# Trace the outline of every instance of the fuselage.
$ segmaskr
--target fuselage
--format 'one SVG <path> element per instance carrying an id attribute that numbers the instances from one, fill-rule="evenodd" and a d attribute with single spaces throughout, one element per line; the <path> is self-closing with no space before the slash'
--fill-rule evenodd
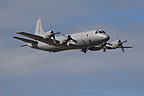
<path id="1" fill-rule="evenodd" d="M 63 42 L 67 39 L 66 38 L 65 36 L 60 36 L 56 37 L 56 40 L 60 41 L 60 44 L 60 45 L 54 46 L 55 45 L 50 45 L 39 41 L 37 42 L 39 43 L 31 45 L 30 47 L 37 49 L 48 51 L 53 52 L 55 52 L 67 50 L 77 49 L 88 48 L 86 49 L 102 44 L 104 42 L 108 41 L 110 38 L 108 34 L 107 35 L 104 31 L 100 31 L 98 32 L 97 30 L 94 30 L 90 31 L 82 32 L 80 33 L 70 34 L 73 39 L 77 41 L 75 44 L 73 41 L 70 41 L 70 44 L 72 44 L 68 46 L 65 44 L 61 44 Z"/>

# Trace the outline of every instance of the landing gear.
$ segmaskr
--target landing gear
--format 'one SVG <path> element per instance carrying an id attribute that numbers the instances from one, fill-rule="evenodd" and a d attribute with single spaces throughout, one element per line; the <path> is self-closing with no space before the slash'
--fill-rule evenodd
<path id="1" fill-rule="evenodd" d="M 88 51 L 87 48 L 82 48 L 81 51 L 82 52 L 86 53 Z"/>

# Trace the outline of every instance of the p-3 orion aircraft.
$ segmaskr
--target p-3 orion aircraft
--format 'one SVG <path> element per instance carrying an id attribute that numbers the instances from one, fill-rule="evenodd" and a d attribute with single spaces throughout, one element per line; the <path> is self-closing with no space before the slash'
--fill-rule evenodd
<path id="1" fill-rule="evenodd" d="M 94 30 L 78 33 L 71 34 L 60 36 L 55 36 L 56 34 L 60 34 L 60 32 L 54 32 L 53 30 L 46 32 L 44 32 L 41 19 L 38 19 L 37 22 L 36 27 L 35 34 L 28 33 L 24 32 L 18 32 L 15 34 L 19 34 L 27 37 L 33 39 L 33 40 L 21 38 L 22 37 L 12 37 L 14 38 L 22 41 L 27 43 L 21 45 L 21 47 L 26 46 L 36 49 L 52 52 L 56 52 L 68 50 L 78 49 L 82 50 L 80 51 L 85 53 L 89 50 L 91 51 L 95 51 L 104 50 L 102 51 L 106 52 L 106 49 L 114 49 L 121 48 L 123 53 L 124 52 L 125 52 L 124 48 L 132 48 L 132 46 L 123 46 L 123 43 L 125 43 L 128 41 L 126 40 L 122 42 L 121 40 L 117 40 L 113 42 L 108 43 L 107 41 L 111 38 L 110 37 L 105 31 L 101 30 Z"/>

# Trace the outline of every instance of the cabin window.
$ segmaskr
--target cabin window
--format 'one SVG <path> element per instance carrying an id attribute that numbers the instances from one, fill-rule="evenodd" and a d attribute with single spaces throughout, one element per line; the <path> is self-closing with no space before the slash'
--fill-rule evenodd
<path id="1" fill-rule="evenodd" d="M 105 31 L 102 32 L 105 33 Z"/>
<path id="2" fill-rule="evenodd" d="M 88 37 L 88 34 L 87 35 Z"/>

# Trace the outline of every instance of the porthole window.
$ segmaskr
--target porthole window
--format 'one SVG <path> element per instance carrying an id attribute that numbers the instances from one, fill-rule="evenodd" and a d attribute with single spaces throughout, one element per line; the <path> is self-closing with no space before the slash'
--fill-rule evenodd
<path id="1" fill-rule="evenodd" d="M 88 37 L 88 34 L 87 35 Z"/>

